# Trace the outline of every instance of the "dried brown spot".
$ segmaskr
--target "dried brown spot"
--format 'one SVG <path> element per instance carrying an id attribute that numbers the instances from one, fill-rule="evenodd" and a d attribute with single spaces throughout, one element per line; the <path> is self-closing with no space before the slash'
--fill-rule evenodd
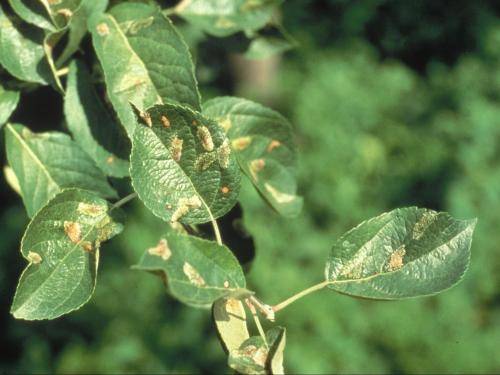
<path id="1" fill-rule="evenodd" d="M 148 253 L 151 255 L 157 256 L 161 257 L 165 261 L 169 259 L 172 254 L 167 242 L 165 239 L 161 239 L 157 245 L 158 246 L 148 249 Z"/>
<path id="2" fill-rule="evenodd" d="M 68 221 L 64 221 L 64 230 L 66 234 L 69 238 L 71 242 L 75 243 L 79 243 L 79 242 L 81 238 L 81 227 L 79 223 L 75 222 Z"/>
<path id="3" fill-rule="evenodd" d="M 192 124 L 191 122 L 192 126 L 198 126 L 198 124 L 196 120 L 192 120 Z"/>
<path id="4" fill-rule="evenodd" d="M 27 257 L 27 258 L 30 262 L 34 264 L 38 264 L 41 263 L 42 259 L 42 258 L 38 253 L 31 251 L 29 251 Z"/>
<path id="5" fill-rule="evenodd" d="M 183 271 L 184 273 L 187 277 L 191 284 L 195 285 L 197 287 L 203 287 L 207 286 L 205 281 L 195 268 L 190 264 L 186 262 L 185 262 L 183 266 Z"/>
<path id="6" fill-rule="evenodd" d="M 89 216 L 95 217 L 100 215 L 104 213 L 107 209 L 106 207 L 94 204 L 90 204 L 82 202 L 80 202 L 77 209 L 79 213 Z"/>
<path id="7" fill-rule="evenodd" d="M 164 127 L 166 128 L 170 128 L 171 125 L 169 120 L 167 116 L 163 115 L 162 117 L 161 115 L 161 121 Z"/>
<path id="8" fill-rule="evenodd" d="M 144 111 L 141 111 L 139 114 L 141 118 L 146 124 L 149 128 L 152 128 L 153 125 L 152 121 L 151 116 L 148 112 Z"/>
<path id="9" fill-rule="evenodd" d="M 214 145 L 211 134 L 207 127 L 203 126 L 199 126 L 197 130 L 197 135 L 203 147 L 206 151 L 213 151 L 214 147 Z"/>
<path id="10" fill-rule="evenodd" d="M 389 262 L 388 267 L 388 271 L 392 272 L 397 270 L 403 267 L 404 263 L 403 262 L 403 258 L 406 252 L 405 247 L 405 245 L 402 245 L 402 246 L 392 253 Z"/>
<path id="11" fill-rule="evenodd" d="M 92 252 L 93 248 L 92 242 L 86 241 L 81 244 L 83 250 L 88 253 Z"/>
<path id="12" fill-rule="evenodd" d="M 229 193 L 230 189 L 228 188 L 230 187 L 224 186 L 221 188 L 221 192 L 224 194 L 225 194 Z"/>
<path id="13" fill-rule="evenodd" d="M 113 155 L 110 155 L 106 160 L 106 161 L 108 164 L 112 164 L 113 163 L 115 159 Z"/>
<path id="14" fill-rule="evenodd" d="M 177 162 L 179 162 L 181 158 L 182 154 L 183 144 L 183 140 L 176 136 L 172 139 L 170 151 L 173 159 Z"/>
<path id="15" fill-rule="evenodd" d="M 269 153 L 273 151 L 276 148 L 280 146 L 281 146 L 281 142 L 277 140 L 272 140 L 269 144 L 267 148 L 267 152 Z"/>
<path id="16" fill-rule="evenodd" d="M 106 36 L 110 33 L 108 25 L 106 23 L 102 23 L 98 25 L 97 25 L 96 29 L 99 35 L 102 36 Z"/>
<path id="17" fill-rule="evenodd" d="M 240 137 L 233 140 L 232 142 L 232 146 L 235 150 L 239 150 L 239 151 L 243 150 L 248 147 L 249 144 L 251 143 L 252 139 L 250 136 L 243 136 L 245 137 Z"/>

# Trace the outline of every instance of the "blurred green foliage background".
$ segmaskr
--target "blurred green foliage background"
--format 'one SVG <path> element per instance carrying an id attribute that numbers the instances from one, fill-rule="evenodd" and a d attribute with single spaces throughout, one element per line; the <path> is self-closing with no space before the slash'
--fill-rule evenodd
<path id="1" fill-rule="evenodd" d="M 498 253 L 500 214 L 500 2 L 492 1 L 287 0 L 282 7 L 282 21 L 300 45 L 280 58 L 256 63 L 245 61 L 225 48 L 225 39 L 191 39 L 205 100 L 216 95 L 237 94 L 265 102 L 290 118 L 296 130 L 300 154 L 299 187 L 306 201 L 301 216 L 288 221 L 273 214 L 248 184 L 243 186 L 242 201 L 245 225 L 256 241 L 256 257 L 248 274 L 249 284 L 265 302 L 276 303 L 322 279 L 324 262 L 335 238 L 363 220 L 400 206 L 416 205 L 446 211 L 459 218 L 479 217 L 473 242 L 471 266 L 462 283 L 439 296 L 398 302 L 361 301 L 325 290 L 304 299 L 279 313 L 277 321 L 288 328 L 285 368 L 292 373 L 500 373 L 500 257 Z M 209 312 L 182 306 L 166 295 L 162 284 L 155 277 L 130 270 L 145 249 L 155 244 L 165 225 L 149 215 L 138 201 L 126 209 L 129 215 L 124 233 L 102 248 L 99 281 L 93 300 L 79 311 L 53 321 L 27 322 L 14 320 L 8 311 L 24 261 L 17 250 L 27 221 L 21 202 L 1 179 L 0 272 L 0 372 L 33 373 L 227 373 L 226 358 L 218 342 Z M 17 111 L 15 119 L 38 131 L 61 126 L 62 118 L 59 107 L 48 112 L 42 107 L 29 114 Z M 22 98 L 21 105 L 34 105 L 40 98 L 57 104 L 62 100 L 47 87 Z"/>

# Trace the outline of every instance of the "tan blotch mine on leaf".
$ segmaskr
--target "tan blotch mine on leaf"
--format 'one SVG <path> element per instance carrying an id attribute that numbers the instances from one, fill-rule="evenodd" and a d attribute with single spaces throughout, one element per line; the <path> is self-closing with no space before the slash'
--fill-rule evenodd
<path id="1" fill-rule="evenodd" d="M 230 187 L 224 186 L 221 188 L 221 192 L 224 194 L 225 194 L 229 193 L 230 189 L 228 188 Z"/>
<path id="2" fill-rule="evenodd" d="M 188 213 L 190 209 L 196 209 L 201 207 L 202 203 L 199 197 L 195 195 L 189 198 L 183 198 L 179 199 L 177 208 L 176 209 L 173 213 L 171 218 L 171 222 L 175 222 L 179 220 L 180 218 Z"/>
<path id="3" fill-rule="evenodd" d="M 183 271 L 189 280 L 189 282 L 197 287 L 203 287 L 207 286 L 205 281 L 200 274 L 196 271 L 192 265 L 186 262 L 185 262 L 183 266 Z"/>
<path id="4" fill-rule="evenodd" d="M 218 120 L 218 123 L 224 130 L 226 132 L 232 127 L 232 123 L 230 118 L 228 117 L 224 118 L 222 118 Z"/>
<path id="5" fill-rule="evenodd" d="M 227 169 L 229 165 L 229 157 L 231 152 L 231 148 L 230 147 L 227 139 L 225 139 L 222 144 L 218 149 L 217 152 L 218 154 L 219 164 L 223 169 Z"/>
<path id="6" fill-rule="evenodd" d="M 433 213 L 429 212 L 425 212 L 419 220 L 415 225 L 413 230 L 412 237 L 415 240 L 419 240 L 427 229 L 432 223 L 435 219 L 437 215 Z"/>
<path id="7" fill-rule="evenodd" d="M 113 163 L 115 159 L 113 155 L 110 155 L 106 160 L 106 161 L 108 164 L 112 164 Z"/>
<path id="8" fill-rule="evenodd" d="M 196 160 L 194 166 L 196 170 L 200 170 L 203 171 L 207 169 L 213 164 L 217 157 L 214 151 L 201 154 Z"/>
<path id="9" fill-rule="evenodd" d="M 224 288 L 229 288 L 230 284 L 229 285 L 229 281 L 225 280 L 227 281 L 224 281 L 224 285 L 223 283 Z"/>
<path id="10" fill-rule="evenodd" d="M 277 140 L 272 140 L 269 144 L 267 148 L 267 152 L 269 153 L 273 151 L 276 148 L 280 146 L 281 146 L 281 142 Z"/>
<path id="11" fill-rule="evenodd" d="M 266 189 L 275 200 L 278 203 L 288 203 L 294 200 L 297 196 L 281 192 L 266 182 L 265 187 Z"/>
<path id="12" fill-rule="evenodd" d="M 201 126 L 197 128 L 197 135 L 204 149 L 209 152 L 214 150 L 214 144 L 210 132 L 207 127 L 203 126 Z"/>
<path id="13" fill-rule="evenodd" d="M 170 150 L 173 159 L 177 162 L 179 162 L 181 158 L 182 154 L 183 144 L 183 140 L 175 136 L 172 140 Z"/>
<path id="14" fill-rule="evenodd" d="M 256 181 L 258 180 L 257 173 L 261 171 L 264 167 L 265 166 L 265 162 L 264 159 L 255 159 L 249 163 L 250 172 L 254 180 Z"/>
<path id="15" fill-rule="evenodd" d="M 105 213 L 107 208 L 99 205 L 81 202 L 78 204 L 77 211 L 80 213 L 87 216 L 96 217 L 101 215 Z"/>
<path id="16" fill-rule="evenodd" d="M 161 121 L 164 127 L 166 128 L 170 128 L 171 125 L 169 120 L 167 116 L 163 115 L 162 117 L 161 115 Z"/>
<path id="17" fill-rule="evenodd" d="M 222 16 L 220 17 L 219 17 L 215 23 L 215 27 L 218 28 L 223 29 L 227 29 L 231 28 L 235 26 L 234 22 Z"/>
<path id="18" fill-rule="evenodd" d="M 404 263 L 403 262 L 403 258 L 406 252 L 405 247 L 405 245 L 402 245 L 402 246 L 392 253 L 389 262 L 388 267 L 388 271 L 392 272 L 397 270 L 403 267 Z"/>
<path id="19" fill-rule="evenodd" d="M 249 136 L 243 136 L 245 137 L 240 137 L 233 140 L 232 143 L 232 147 L 236 150 L 241 151 L 247 148 L 251 142 L 252 140 L 253 139 Z"/>
<path id="20" fill-rule="evenodd" d="M 105 23 L 98 24 L 96 29 L 99 35 L 102 36 L 106 36 L 110 33 L 108 25 Z"/>
<path id="21" fill-rule="evenodd" d="M 29 251 L 27 257 L 27 259 L 31 262 L 29 263 L 37 264 L 41 263 L 42 259 L 42 258 L 39 254 L 35 252 Z"/>
<path id="22" fill-rule="evenodd" d="M 148 253 L 151 255 L 157 256 L 161 257 L 165 261 L 169 259 L 172 254 L 167 242 L 166 239 L 161 239 L 157 245 L 156 247 L 150 248 L 148 249 Z"/>
<path id="23" fill-rule="evenodd" d="M 84 241 L 81 245 L 82 249 L 86 252 L 89 253 L 93 251 L 93 247 L 92 243 L 88 241 Z"/>
<path id="24" fill-rule="evenodd" d="M 64 16 L 64 17 L 68 19 L 72 17 L 73 15 L 72 11 L 70 9 L 64 8 L 63 9 L 59 9 L 56 13 L 56 14 L 60 14 Z"/>
<path id="25" fill-rule="evenodd" d="M 76 222 L 66 221 L 64 223 L 64 230 L 71 242 L 76 243 L 74 244 L 79 243 L 79 242 L 81 238 L 81 228 L 80 224 Z"/>

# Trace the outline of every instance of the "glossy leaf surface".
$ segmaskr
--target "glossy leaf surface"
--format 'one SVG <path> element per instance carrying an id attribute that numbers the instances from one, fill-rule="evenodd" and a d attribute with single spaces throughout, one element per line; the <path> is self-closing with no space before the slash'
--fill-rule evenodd
<path id="1" fill-rule="evenodd" d="M 104 72 L 108 95 L 122 123 L 131 138 L 136 125 L 135 118 L 130 103 L 142 110 L 163 102 L 174 102 L 188 105 L 199 110 L 199 96 L 194 78 L 193 67 L 187 47 L 168 19 L 156 8 L 145 4 L 127 3 L 113 8 L 113 15 L 96 15 L 90 18 L 89 24 L 94 46 Z"/>
<path id="2" fill-rule="evenodd" d="M 289 217 L 296 216 L 302 208 L 302 198 L 296 194 L 297 187 L 296 176 L 296 153 L 291 126 L 287 120 L 278 113 L 261 105 L 245 99 L 230 97 L 219 97 L 205 103 L 203 113 L 210 118 L 215 119 L 226 132 L 231 143 L 231 147 L 243 172 L 247 175 L 260 193 L 275 210 L 282 215 Z"/>
<path id="3" fill-rule="evenodd" d="M 227 139 L 222 129 L 214 122 L 186 108 L 168 104 L 151 107 L 145 115 L 146 123 L 138 125 L 132 143 L 131 166 L 130 172 L 134 188 L 145 205 L 156 215 L 166 221 L 194 224 L 207 222 L 223 215 L 233 207 L 237 200 L 240 184 L 240 173 L 236 160 L 231 154 Z"/>
<path id="4" fill-rule="evenodd" d="M 35 213 L 64 188 L 76 187 L 92 191 L 105 198 L 116 198 L 116 193 L 107 181 L 105 176 L 96 166 L 90 157 L 68 136 L 62 133 L 55 132 L 39 133 L 33 133 L 28 129 L 20 125 L 9 125 L 5 126 L 7 156 L 9 163 L 18 179 L 22 193 L 23 201 L 29 217 L 33 217 Z"/>
<path id="5" fill-rule="evenodd" d="M 80 48 L 80 43 L 87 32 L 87 23 L 92 14 L 103 13 L 108 5 L 108 0 L 82 0 L 80 7 L 76 10 L 72 16 L 68 26 L 68 39 L 63 51 L 59 57 L 57 65 L 60 66 L 67 61 L 72 54 Z"/>
<path id="6" fill-rule="evenodd" d="M 44 50 L 44 31 L 31 25 L 21 22 L 17 18 L 6 16 L 0 5 L 0 62 L 8 72 L 20 80 L 45 84 L 52 82 L 52 74 Z"/>
<path id="7" fill-rule="evenodd" d="M 366 298 L 383 299 L 398 299 L 435 294 L 456 284 L 463 276 L 469 264 L 471 242 L 476 220 L 458 220 L 445 213 L 440 213 L 430 210 L 411 207 L 394 210 L 366 221 L 345 234 L 335 243 L 328 259 L 325 272 L 327 280 L 332 282 L 329 287 L 339 292 Z"/>
<path id="8" fill-rule="evenodd" d="M 238 262 L 229 249 L 214 242 L 187 235 L 171 233 L 162 238 L 156 246 L 147 250 L 140 261 L 134 268 L 140 270 L 159 273 L 165 276 L 168 289 L 173 296 L 186 304 L 200 306 L 210 305 L 219 299 L 237 293 L 246 286 L 244 274 Z"/>
<path id="9" fill-rule="evenodd" d="M 21 253 L 29 262 L 20 279 L 11 310 L 16 318 L 29 320 L 52 319 L 79 308 L 89 300 L 95 287 L 100 244 L 117 234 L 121 231 L 121 225 L 116 223 L 108 213 L 108 203 L 90 192 L 76 189 L 69 189 L 60 193 L 39 211 L 30 223 L 22 239 Z"/>
<path id="10" fill-rule="evenodd" d="M 36 0 L 8 0 L 12 8 L 19 17 L 25 21 L 40 28 L 45 29 L 51 31 L 55 31 L 56 27 L 52 22 L 51 18 L 47 10 L 47 4 L 44 3 L 44 1 Z"/>
<path id="11" fill-rule="evenodd" d="M 128 169 L 129 165 L 128 156 L 131 145 L 122 127 L 117 124 L 99 97 L 92 83 L 91 77 L 83 62 L 76 61 L 71 64 L 68 76 L 64 107 L 65 116 L 67 125 L 75 140 L 86 153 L 90 156 L 106 175 L 117 177 L 123 177 L 128 175 Z"/>

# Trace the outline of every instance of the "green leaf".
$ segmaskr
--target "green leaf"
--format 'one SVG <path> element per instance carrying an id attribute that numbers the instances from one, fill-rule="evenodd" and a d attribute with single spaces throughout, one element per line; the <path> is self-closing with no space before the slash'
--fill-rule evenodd
<path id="1" fill-rule="evenodd" d="M 16 108 L 19 101 L 20 95 L 18 91 L 16 91 L 5 89 L 0 83 L 0 130 L 8 120 L 12 113 Z"/>
<path id="2" fill-rule="evenodd" d="M 23 23 L 12 17 L 8 17 L 0 6 L 0 62 L 10 74 L 21 80 L 43 84 L 45 85 L 53 82 L 53 78 L 50 67 L 45 55 L 44 44 L 44 32 L 36 27 Z"/>
<path id="3" fill-rule="evenodd" d="M 88 31 L 87 27 L 87 23 L 92 14 L 98 14 L 104 12 L 108 4 L 108 0 L 82 0 L 81 5 L 72 16 L 68 26 L 68 39 L 63 51 L 57 61 L 57 66 L 62 66 L 80 47 L 81 41 Z"/>
<path id="4" fill-rule="evenodd" d="M 68 23 L 71 18 L 81 5 L 82 0 L 60 0 L 56 1 L 42 0 L 9 0 L 10 4 L 16 13 L 25 21 L 34 25 L 52 32 L 57 29 L 64 28 Z"/>
<path id="5" fill-rule="evenodd" d="M 133 50 L 143 62 L 153 83 L 157 90 L 159 95 L 165 103 L 170 103 L 186 105 L 196 110 L 201 110 L 200 97 L 194 72 L 194 67 L 188 47 L 179 33 L 168 18 L 164 16 L 160 9 L 146 4 L 132 2 L 121 4 L 111 9 L 110 14 L 115 18 Z"/>
<path id="6" fill-rule="evenodd" d="M 83 0 L 59 0 L 55 1 L 47 0 L 38 0 L 43 3 L 46 8 L 46 10 L 55 26 L 60 29 L 66 27 L 74 15 L 79 9 L 81 6 Z"/>
<path id="7" fill-rule="evenodd" d="M 38 27 L 51 31 L 55 31 L 56 29 L 49 14 L 47 10 L 46 4 L 40 0 L 8 0 L 12 8 L 20 18 L 29 23 Z"/>
<path id="8" fill-rule="evenodd" d="M 128 175 L 129 162 L 128 157 L 131 145 L 122 127 L 116 123 L 100 99 L 92 84 L 91 76 L 82 62 L 76 60 L 70 66 L 67 82 L 67 86 L 64 105 L 65 116 L 67 125 L 75 140 L 81 147 L 107 175 L 115 177 L 123 177 Z"/>
<path id="9" fill-rule="evenodd" d="M 166 277 L 168 289 L 174 297 L 187 304 L 197 306 L 204 306 L 209 305 L 222 298 L 238 292 L 246 286 L 244 274 L 237 260 L 229 249 L 214 242 L 191 236 L 174 233 L 170 233 L 160 240 L 157 246 L 147 250 L 138 264 L 134 267 L 135 269 L 160 273 Z"/>
<path id="10" fill-rule="evenodd" d="M 68 136 L 59 132 L 32 133 L 29 129 L 19 125 L 12 125 L 8 124 L 5 129 L 6 135 L 6 148 L 8 161 L 19 181 L 21 188 L 23 200 L 29 217 L 33 217 L 35 213 L 64 188 L 76 187 L 92 191 L 105 198 L 116 198 L 116 193 L 107 181 L 105 176 L 97 167 L 90 157 Z"/>
<path id="11" fill-rule="evenodd" d="M 182 0 L 173 10 L 176 14 L 212 35 L 221 37 L 230 35 L 240 31 L 250 32 L 260 28 L 270 21 L 277 5 L 283 1 L 281 0 Z"/>
<path id="12" fill-rule="evenodd" d="M 243 342 L 239 348 L 229 352 L 228 365 L 239 373 L 246 374 L 284 374 L 283 363 L 283 354 L 286 342 L 286 330 L 282 327 L 276 327 L 266 332 L 266 336 L 267 346 L 262 337 L 258 336 L 253 336 Z"/>
<path id="13" fill-rule="evenodd" d="M 283 216 L 292 217 L 297 215 L 302 207 L 302 198 L 296 195 L 297 186 L 296 177 L 296 153 L 291 126 L 287 120 L 278 113 L 261 105 L 245 99 L 230 97 L 219 97 L 205 103 L 203 113 L 207 116 L 215 119 L 226 132 L 231 142 L 231 147 L 243 172 L 247 175 L 260 193 L 275 210 Z"/>
<path id="14" fill-rule="evenodd" d="M 108 212 L 108 202 L 87 191 L 76 189 L 69 189 L 61 192 L 36 214 L 28 226 L 21 243 L 21 253 L 30 263 L 21 276 L 10 312 L 18 319 L 35 320 L 56 318 L 79 308 L 89 300 L 95 287 L 100 244 L 121 232 L 121 225 L 115 222 Z"/>
<path id="15" fill-rule="evenodd" d="M 248 59 L 265 59 L 285 52 L 292 49 L 296 46 L 296 43 L 280 25 L 267 31 L 267 27 L 265 33 L 260 33 L 252 39 L 248 48 L 244 53 L 244 57 Z"/>
<path id="16" fill-rule="evenodd" d="M 213 317 L 219 337 L 227 353 L 239 348 L 243 342 L 250 337 L 246 321 L 246 315 L 243 303 L 237 299 L 227 299 L 223 298 L 215 302 L 213 306 Z"/>
<path id="17" fill-rule="evenodd" d="M 237 201 L 240 185 L 240 172 L 236 161 L 230 151 L 227 139 L 222 129 L 214 122 L 189 109 L 169 104 L 152 107 L 143 115 L 148 125 L 141 124 L 136 129 L 132 143 L 131 164 L 130 172 L 134 188 L 145 205 L 156 215 L 166 221 L 194 224 L 208 222 L 227 213 Z"/>
<path id="18" fill-rule="evenodd" d="M 435 294 L 456 284 L 463 276 L 469 264 L 471 242 L 476 220 L 458 220 L 445 213 L 439 213 L 431 210 L 411 207 L 397 209 L 366 221 L 362 223 L 342 236 L 334 245 L 326 265 L 325 275 L 330 283 L 329 287 L 339 292 L 360 297 L 378 299 L 398 299 Z"/>
<path id="19" fill-rule="evenodd" d="M 185 104 L 199 111 L 199 95 L 194 75 L 194 68 L 187 47 L 168 19 L 159 10 L 149 5 L 136 3 L 126 3 L 113 8 L 112 13 L 116 18 L 110 15 L 95 15 L 90 19 L 89 24 L 93 39 L 94 47 L 104 72 L 108 95 L 122 123 L 131 138 L 136 124 L 135 117 L 130 105 L 132 103 L 141 110 L 163 102 Z"/>

